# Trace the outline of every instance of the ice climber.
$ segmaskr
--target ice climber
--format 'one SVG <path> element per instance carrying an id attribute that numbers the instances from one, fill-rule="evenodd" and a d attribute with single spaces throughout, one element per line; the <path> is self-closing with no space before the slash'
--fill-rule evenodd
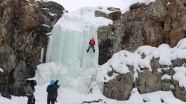
<path id="1" fill-rule="evenodd" d="M 87 50 L 87 53 L 91 47 L 93 50 L 93 52 L 95 52 L 94 45 L 95 45 L 95 41 L 93 37 L 92 38 L 91 40 L 90 38 L 89 45 L 90 45 Z"/>

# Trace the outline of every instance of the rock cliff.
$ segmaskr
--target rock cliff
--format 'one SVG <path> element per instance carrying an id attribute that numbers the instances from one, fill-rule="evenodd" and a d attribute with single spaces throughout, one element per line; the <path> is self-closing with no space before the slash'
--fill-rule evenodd
<path id="1" fill-rule="evenodd" d="M 101 11 L 97 11 L 95 16 L 101 16 L 113 20 L 113 25 L 104 26 L 99 28 L 98 30 L 99 48 L 100 55 L 99 56 L 99 64 L 102 64 L 106 62 L 112 55 L 112 54 L 124 49 L 132 52 L 138 48 L 140 46 L 145 45 L 149 45 L 157 47 L 158 46 L 163 43 L 170 44 L 172 47 L 176 45 L 178 41 L 185 37 L 185 22 L 186 24 L 185 17 L 185 8 L 185 1 L 183 0 L 157 0 L 147 5 L 146 5 L 142 3 L 137 3 L 130 6 L 130 10 L 122 14 L 120 10 L 116 8 L 117 9 L 110 9 L 114 11 L 111 14 L 101 13 Z M 106 57 L 104 56 L 106 53 Z"/>
<path id="2" fill-rule="evenodd" d="M 45 57 L 41 57 L 41 51 L 43 55 L 44 53 L 45 54 L 47 46 L 48 38 L 47 33 L 50 32 L 53 26 L 61 16 L 63 12 L 64 8 L 60 5 L 54 2 L 37 2 L 34 0 L 1 0 L 0 3 L 0 62 L 0 66 L 3 70 L 3 72 L 0 72 L 0 85 L 4 85 L 6 88 L 10 87 L 9 89 L 11 93 L 12 94 L 19 95 L 23 95 L 24 93 L 22 89 L 23 87 L 24 80 L 27 78 L 33 77 L 35 74 L 36 66 L 45 60 Z"/>
<path id="3" fill-rule="evenodd" d="M 112 13 L 108 14 L 104 13 L 98 10 L 95 15 L 104 17 L 113 20 L 113 25 L 103 26 L 98 29 L 99 49 L 99 64 L 103 64 L 110 59 L 113 54 L 121 50 L 127 50 L 133 52 L 139 47 L 143 45 L 148 45 L 156 47 L 164 43 L 168 44 L 173 47 L 182 39 L 186 37 L 185 29 L 186 19 L 185 21 L 186 15 L 186 0 L 154 0 L 156 1 L 151 3 L 147 5 L 143 3 L 137 3 L 130 6 L 130 10 L 122 14 L 120 10 L 116 8 L 111 9 Z M 186 60 L 182 59 L 174 60 L 172 61 L 173 65 L 170 66 L 165 66 L 158 63 L 158 59 L 154 58 L 151 62 L 151 66 L 154 71 L 150 71 L 145 68 L 139 69 L 144 71 L 139 73 L 138 78 L 134 81 L 131 73 L 124 74 L 120 74 L 114 79 L 106 83 L 104 83 L 104 87 L 103 94 L 107 97 L 119 100 L 125 100 L 129 98 L 132 88 L 137 87 L 141 94 L 160 90 L 167 91 L 172 91 L 176 97 L 186 102 L 186 92 L 185 88 L 179 86 L 178 82 L 172 79 L 168 80 L 161 80 L 161 77 L 166 74 L 173 76 L 174 72 L 172 68 L 176 66 L 180 66 L 184 64 Z M 161 73 L 157 72 L 158 67 L 159 68 L 163 69 L 167 67 L 170 69 Z M 111 75 L 116 72 L 112 71 L 107 75 Z M 128 66 L 128 68 L 132 70 L 134 66 Z"/>

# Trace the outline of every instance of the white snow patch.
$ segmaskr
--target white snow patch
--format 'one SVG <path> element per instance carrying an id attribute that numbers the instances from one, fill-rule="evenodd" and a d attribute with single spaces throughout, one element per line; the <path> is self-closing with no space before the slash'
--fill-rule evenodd
<path id="1" fill-rule="evenodd" d="M 167 79 L 171 79 L 173 77 L 169 76 L 171 75 L 165 74 L 161 77 L 161 80 Z"/>
<path id="2" fill-rule="evenodd" d="M 1 68 L 0 67 L 0 72 L 4 73 L 3 72 L 3 69 Z"/>

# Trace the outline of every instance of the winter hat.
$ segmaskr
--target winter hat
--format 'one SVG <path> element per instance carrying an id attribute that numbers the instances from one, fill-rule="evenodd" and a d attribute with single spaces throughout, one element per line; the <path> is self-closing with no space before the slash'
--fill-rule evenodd
<path id="1" fill-rule="evenodd" d="M 52 80 L 50 82 L 51 85 L 54 85 L 54 82 L 56 81 Z"/>

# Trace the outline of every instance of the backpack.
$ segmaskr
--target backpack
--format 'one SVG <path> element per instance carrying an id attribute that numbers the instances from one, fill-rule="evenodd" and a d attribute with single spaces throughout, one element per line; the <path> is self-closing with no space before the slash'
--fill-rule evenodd
<path id="1" fill-rule="evenodd" d="M 6 91 L 5 90 L 2 92 L 2 96 L 7 98 L 10 99 L 11 99 L 11 95 Z"/>
<path id="2" fill-rule="evenodd" d="M 91 39 L 89 43 L 89 44 L 94 45 L 95 45 L 95 40 Z"/>

